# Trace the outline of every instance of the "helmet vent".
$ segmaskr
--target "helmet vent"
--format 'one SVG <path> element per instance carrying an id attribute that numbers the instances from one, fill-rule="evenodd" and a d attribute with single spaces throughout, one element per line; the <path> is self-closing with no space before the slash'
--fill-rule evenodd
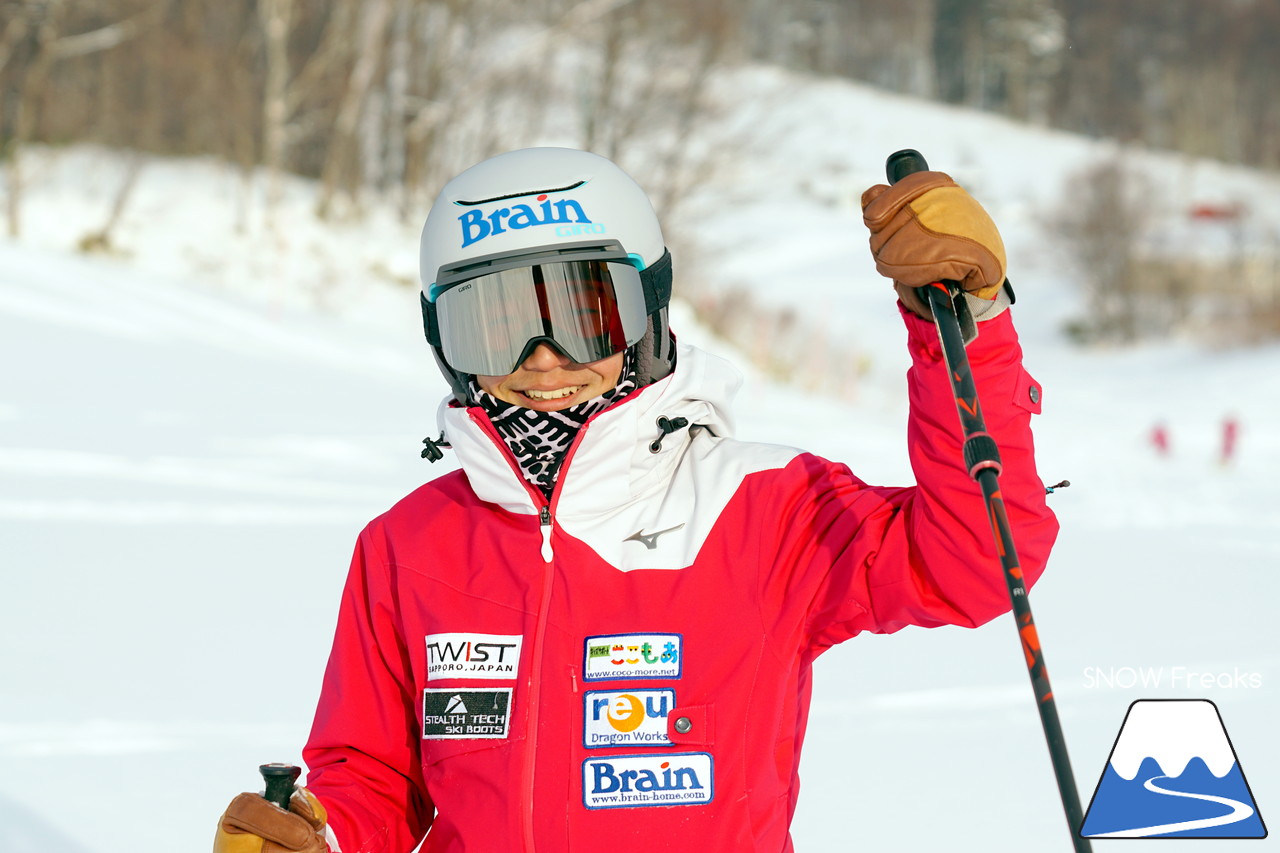
<path id="1" fill-rule="evenodd" d="M 471 201 L 457 200 L 453 203 L 460 206 L 473 206 L 535 195 L 563 192 L 575 189 L 585 184 L 587 180 L 582 180 L 572 184 L 562 187 L 537 190 L 509 194 L 490 198 Z"/>

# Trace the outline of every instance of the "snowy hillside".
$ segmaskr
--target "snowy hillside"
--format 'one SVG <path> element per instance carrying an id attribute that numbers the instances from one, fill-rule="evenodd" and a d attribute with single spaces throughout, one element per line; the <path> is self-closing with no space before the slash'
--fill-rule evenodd
<path id="1" fill-rule="evenodd" d="M 110 152 L 79 148 L 34 156 L 23 241 L 0 241 L 0 533 L 4 585 L 0 672 L 0 850 L 51 853 L 157 853 L 207 849 L 218 814 L 235 792 L 256 788 L 258 763 L 295 760 L 310 723 L 348 556 L 361 525 L 439 469 L 416 457 L 445 389 L 422 340 L 414 289 L 417 229 L 377 209 L 367 222 L 323 229 L 309 217 L 309 186 L 294 181 L 274 232 L 264 227 L 255 184 L 216 163 L 148 161 L 108 257 L 75 255 L 75 240 L 101 224 L 126 162 Z M 1031 594 L 1080 789 L 1087 806 L 1130 702 L 1140 698 L 1207 698 L 1216 702 L 1264 820 L 1280 812 L 1280 637 L 1271 625 L 1279 583 L 1280 348 L 1212 352 L 1184 343 L 1087 353 L 1070 348 L 1056 332 L 1079 305 L 1037 222 L 1075 169 L 1106 152 L 1102 145 L 834 82 L 812 82 L 756 69 L 729 81 L 740 102 L 716 133 L 750 125 L 749 140 L 725 152 L 715 178 L 676 212 L 667 233 L 691 258 L 676 274 L 712 287 L 744 287 L 765 304 L 787 305 L 862 352 L 861 377 L 848 400 L 776 385 L 750 370 L 740 401 L 739 435 L 801 446 L 845 461 L 869 482 L 907 483 L 903 334 L 887 286 L 872 269 L 855 200 L 895 148 L 916 147 L 975 191 L 1007 233 L 1027 367 L 1045 386 L 1045 412 L 1035 424 L 1043 479 L 1073 481 L 1050 499 L 1064 526 L 1046 578 Z M 794 832 L 798 850 L 1066 851 L 1070 849 L 1015 630 L 1007 617 L 976 631 L 936 630 L 857 638 L 820 659 Z M 1212 165 L 1143 155 L 1141 168 L 1168 175 L 1181 200 L 1244 198 L 1280 222 L 1280 179 Z M 744 361 L 678 305 L 674 325 L 684 338 Z M 1221 423 L 1230 415 L 1241 425 L 1235 463 L 1217 464 Z M 1172 437 L 1171 454 L 1158 457 L 1147 436 L 1162 421 Z M 1200 841 L 1197 851 L 1234 850 L 1223 841 Z"/>

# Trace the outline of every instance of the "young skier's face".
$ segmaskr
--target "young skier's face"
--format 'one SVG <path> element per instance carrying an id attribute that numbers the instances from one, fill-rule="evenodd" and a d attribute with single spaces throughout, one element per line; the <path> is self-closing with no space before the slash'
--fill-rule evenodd
<path id="1" fill-rule="evenodd" d="M 544 343 L 538 346 L 513 373 L 503 376 L 476 376 L 477 382 L 483 390 L 508 403 L 540 411 L 559 411 L 601 395 L 615 387 L 620 377 L 625 353 L 619 352 L 602 360 L 585 364 L 576 364 Z"/>

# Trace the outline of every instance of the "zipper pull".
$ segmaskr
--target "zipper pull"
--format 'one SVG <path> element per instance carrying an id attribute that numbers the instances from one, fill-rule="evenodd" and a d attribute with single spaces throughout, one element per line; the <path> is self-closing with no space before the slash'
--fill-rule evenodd
<path id="1" fill-rule="evenodd" d="M 542 541 L 541 554 L 545 562 L 551 563 L 553 556 L 553 552 L 551 544 L 552 518 L 549 506 L 543 506 L 540 511 L 540 518 L 542 537 Z"/>

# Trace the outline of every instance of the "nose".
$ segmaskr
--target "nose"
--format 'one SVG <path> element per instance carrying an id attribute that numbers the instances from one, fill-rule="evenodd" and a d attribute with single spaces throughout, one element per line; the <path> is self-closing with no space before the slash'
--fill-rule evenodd
<path id="1" fill-rule="evenodd" d="M 545 343 L 540 343 L 521 364 L 522 368 L 532 371 L 547 371 L 570 364 L 570 360 Z"/>

